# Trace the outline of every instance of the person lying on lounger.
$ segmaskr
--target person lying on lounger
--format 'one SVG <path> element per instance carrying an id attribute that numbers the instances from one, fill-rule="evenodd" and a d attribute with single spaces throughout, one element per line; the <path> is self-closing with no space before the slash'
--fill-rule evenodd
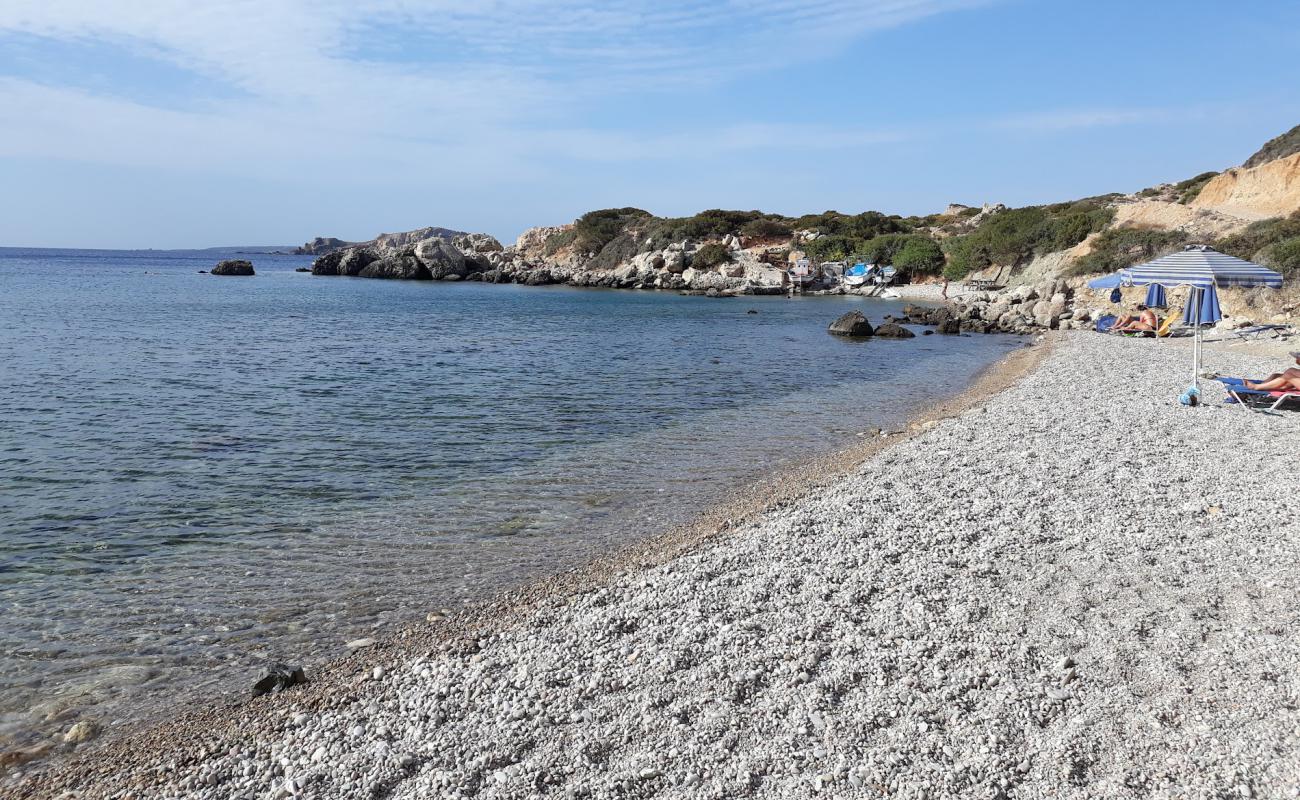
<path id="1" fill-rule="evenodd" d="M 1116 333 L 1130 333 L 1153 332 L 1157 330 L 1158 324 L 1158 319 L 1154 311 L 1144 305 L 1137 305 L 1138 316 L 1124 314 L 1110 330 Z"/>
<path id="2" fill-rule="evenodd" d="M 1300 391 L 1300 368 L 1290 368 L 1282 372 L 1275 373 L 1260 381 L 1242 380 L 1243 385 L 1248 389 L 1263 391 Z M 1293 351 L 1288 354 L 1295 359 L 1298 366 L 1300 366 L 1300 351 Z"/>

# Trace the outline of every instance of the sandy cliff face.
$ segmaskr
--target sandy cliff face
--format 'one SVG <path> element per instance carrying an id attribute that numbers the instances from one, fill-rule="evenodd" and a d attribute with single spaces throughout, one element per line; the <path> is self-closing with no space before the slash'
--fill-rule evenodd
<path id="1" fill-rule="evenodd" d="M 1300 152 L 1253 167 L 1229 169 L 1210 181 L 1191 204 L 1195 207 L 1255 220 L 1288 215 L 1300 209 Z"/>

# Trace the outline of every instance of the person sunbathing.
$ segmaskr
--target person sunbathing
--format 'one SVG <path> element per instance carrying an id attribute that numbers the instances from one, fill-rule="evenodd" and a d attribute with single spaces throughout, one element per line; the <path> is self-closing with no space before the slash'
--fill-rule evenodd
<path id="1" fill-rule="evenodd" d="M 1300 368 L 1289 368 L 1281 372 L 1272 374 L 1260 381 L 1243 380 L 1242 384 L 1248 389 L 1263 391 L 1300 391 Z M 1300 366 L 1300 351 L 1293 351 L 1288 354 L 1295 359 L 1298 366 Z"/>
<path id="2" fill-rule="evenodd" d="M 1154 332 L 1158 329 L 1158 318 L 1154 311 L 1144 305 L 1137 305 L 1138 316 L 1124 314 L 1110 330 L 1116 333 L 1131 333 Z"/>

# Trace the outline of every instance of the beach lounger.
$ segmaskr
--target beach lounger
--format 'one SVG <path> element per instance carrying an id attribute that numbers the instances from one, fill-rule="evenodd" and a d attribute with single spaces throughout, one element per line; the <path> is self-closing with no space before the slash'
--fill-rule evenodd
<path id="1" fill-rule="evenodd" d="M 1220 377 L 1213 378 L 1222 384 L 1232 399 L 1244 409 L 1273 411 L 1282 410 L 1300 410 L 1300 390 L 1266 391 L 1246 388 L 1242 378 Z"/>
<path id="2" fill-rule="evenodd" d="M 1231 336 L 1241 341 L 1254 341 L 1265 337 L 1272 338 L 1283 338 L 1293 334 L 1291 326 L 1280 324 L 1262 324 L 1229 331 Z"/>

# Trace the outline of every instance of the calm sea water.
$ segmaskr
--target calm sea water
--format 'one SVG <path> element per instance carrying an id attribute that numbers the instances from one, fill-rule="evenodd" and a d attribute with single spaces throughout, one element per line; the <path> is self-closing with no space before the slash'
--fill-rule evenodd
<path id="1" fill-rule="evenodd" d="M 1017 341 L 1003 337 L 921 337 L 904 341 L 847 342 L 825 334 L 829 320 L 855 306 L 877 321 L 898 304 L 842 298 L 708 300 L 660 293 L 322 278 L 292 271 L 310 258 L 255 255 L 256 278 L 199 275 L 219 258 L 211 252 L 0 251 L 0 737 L 25 742 L 87 716 L 110 722 L 146 712 L 152 700 L 173 703 L 176 693 L 244 692 L 268 658 L 312 664 L 339 653 L 343 642 L 583 560 L 604 548 L 684 522 L 736 484 L 844 444 L 867 428 L 892 425 L 934 398 L 954 393 Z"/>

